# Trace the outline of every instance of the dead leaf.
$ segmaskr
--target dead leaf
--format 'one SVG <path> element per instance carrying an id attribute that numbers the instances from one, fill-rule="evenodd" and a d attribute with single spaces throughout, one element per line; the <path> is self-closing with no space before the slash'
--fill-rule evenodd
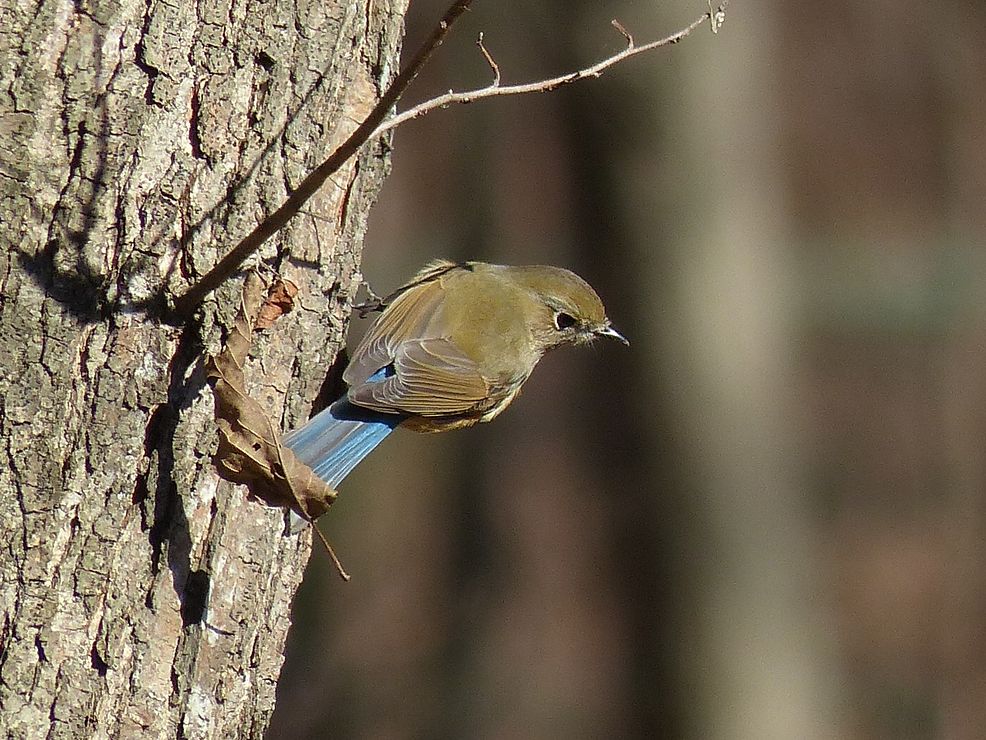
<path id="1" fill-rule="evenodd" d="M 278 318 L 294 309 L 294 298 L 299 290 L 297 285 L 287 279 L 278 279 L 269 289 L 265 300 L 260 308 L 257 318 L 255 328 L 261 330 L 270 328 Z"/>
<path id="2" fill-rule="evenodd" d="M 252 343 L 252 318 L 259 314 L 263 286 L 256 274 L 250 274 L 244 284 L 240 308 L 231 333 L 222 352 L 206 361 L 206 377 L 213 389 L 215 400 L 215 416 L 219 431 L 219 447 L 213 460 L 221 477 L 232 482 L 246 485 L 253 496 L 271 506 L 290 508 L 311 522 L 325 512 L 336 498 L 336 492 L 298 459 L 290 449 L 282 445 L 279 431 L 259 403 L 245 392 L 243 366 Z M 290 303 L 298 288 L 294 288 L 286 300 Z"/>

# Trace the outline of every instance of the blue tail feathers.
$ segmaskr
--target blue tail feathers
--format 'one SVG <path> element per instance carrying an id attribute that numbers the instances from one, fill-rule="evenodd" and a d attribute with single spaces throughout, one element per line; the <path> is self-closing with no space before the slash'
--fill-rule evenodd
<path id="1" fill-rule="evenodd" d="M 401 416 L 378 413 L 354 405 L 344 396 L 299 427 L 284 436 L 283 443 L 303 462 L 311 468 L 321 479 L 334 488 L 379 444 L 405 419 Z M 381 380 L 387 376 L 386 370 L 380 370 L 369 381 Z"/>

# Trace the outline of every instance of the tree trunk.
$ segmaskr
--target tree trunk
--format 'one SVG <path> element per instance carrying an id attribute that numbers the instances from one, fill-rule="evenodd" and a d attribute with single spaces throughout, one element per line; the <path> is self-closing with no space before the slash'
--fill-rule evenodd
<path id="1" fill-rule="evenodd" d="M 291 602 L 310 550 L 310 531 L 291 535 L 283 513 L 247 499 L 244 488 L 217 481 L 211 461 L 216 439 L 211 393 L 203 381 L 202 356 L 218 350 L 238 306 L 240 280 L 229 281 L 187 325 L 170 325 L 159 309 L 162 291 L 180 292 L 272 209 L 367 113 L 396 69 L 404 0 L 371 3 L 207 0 L 197 4 L 44 0 L 0 7 L 0 521 L 0 733 L 5 737 L 261 737 L 271 715 Z M 299 285 L 298 307 L 258 337 L 246 370 L 250 391 L 289 426 L 302 419 L 343 337 L 350 302 L 359 284 L 359 257 L 366 216 L 387 167 L 383 150 L 372 145 L 351 161 L 263 251 L 255 265 Z"/>

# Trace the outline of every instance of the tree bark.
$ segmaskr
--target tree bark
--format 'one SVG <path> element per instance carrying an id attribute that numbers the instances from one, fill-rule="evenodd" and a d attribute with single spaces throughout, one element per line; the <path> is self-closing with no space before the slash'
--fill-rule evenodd
<path id="1" fill-rule="evenodd" d="M 245 489 L 218 481 L 210 459 L 216 443 L 211 393 L 203 381 L 202 356 L 217 351 L 238 307 L 239 279 L 218 290 L 191 322 L 178 326 L 167 323 L 159 296 L 186 288 L 288 193 L 367 113 L 396 69 L 405 0 L 379 2 L 206 0 L 196 4 L 44 0 L 0 6 L 0 602 L 0 735 L 7 737 L 261 737 L 271 716 L 292 599 L 310 551 L 310 531 L 291 535 L 283 513 L 247 499 Z M 366 216 L 388 166 L 384 149 L 372 144 L 346 166 L 264 250 L 253 266 L 276 272 L 300 286 L 296 309 L 258 336 L 247 372 L 249 390 L 288 426 L 302 420 L 343 338 L 351 300 L 360 284 L 359 261 Z"/>

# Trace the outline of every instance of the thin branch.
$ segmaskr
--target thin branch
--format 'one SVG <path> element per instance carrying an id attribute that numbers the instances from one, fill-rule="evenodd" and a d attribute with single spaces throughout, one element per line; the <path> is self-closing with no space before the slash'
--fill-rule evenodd
<path id="1" fill-rule="evenodd" d="M 498 66 L 494 59 L 484 44 L 484 34 L 480 32 L 477 39 L 477 45 L 491 69 L 494 76 L 493 81 L 491 84 L 492 87 L 498 87 L 501 79 L 501 74 Z"/>
<path id="2" fill-rule="evenodd" d="M 618 21 L 614 20 L 612 25 L 627 39 L 627 46 L 621 51 L 585 68 L 552 78 L 528 83 L 512 85 L 500 85 L 498 75 L 492 84 L 482 88 L 459 92 L 450 91 L 413 107 L 388 119 L 373 132 L 374 138 L 410 120 L 417 119 L 434 110 L 447 107 L 454 104 L 468 104 L 482 99 L 503 96 L 548 92 L 584 79 L 599 77 L 606 70 L 634 56 L 678 43 L 704 22 L 711 20 L 717 29 L 721 24 L 729 0 L 723 0 L 716 11 L 706 13 L 679 31 L 665 38 L 638 46 L 634 42 L 632 37 Z"/>
<path id="3" fill-rule="evenodd" d="M 725 3 L 716 10 L 713 9 L 712 0 L 708 0 L 710 27 L 713 34 L 717 34 L 725 19 Z"/>
<path id="4" fill-rule="evenodd" d="M 627 49 L 634 49 L 634 41 L 632 36 L 622 24 L 619 20 L 615 18 L 611 20 L 611 25 L 619 32 L 623 35 L 627 42 Z"/>
<path id="5" fill-rule="evenodd" d="M 334 152 L 301 182 L 299 186 L 277 210 L 266 218 L 248 235 L 243 239 L 214 267 L 186 292 L 175 300 L 174 311 L 179 317 L 186 318 L 196 309 L 204 298 L 233 274 L 247 258 L 257 251 L 265 241 L 283 227 L 321 186 L 327 178 L 333 174 L 373 136 L 380 123 L 405 91 L 435 50 L 444 40 L 454 23 L 471 6 L 472 0 L 456 0 L 449 8 L 439 23 L 406 68 L 399 73 L 367 117 Z"/>
<path id="6" fill-rule="evenodd" d="M 332 175 L 371 138 L 375 138 L 407 121 L 419 118 L 436 109 L 455 104 L 465 104 L 492 97 L 547 92 L 583 79 L 598 77 L 606 70 L 636 55 L 678 43 L 706 20 L 710 21 L 715 32 L 721 26 L 729 0 L 722 0 L 717 10 L 708 12 L 679 31 L 663 39 L 637 46 L 628 31 L 616 19 L 612 23 L 628 42 L 625 49 L 588 67 L 553 78 L 524 84 L 502 86 L 499 67 L 486 48 L 480 34 L 477 44 L 494 73 L 494 80 L 486 87 L 460 92 L 452 91 L 417 105 L 384 121 L 386 116 L 448 33 L 453 23 L 471 6 L 472 0 L 456 0 L 409 64 L 396 78 L 367 117 L 341 146 L 304 179 L 283 205 L 265 219 L 183 295 L 174 300 L 174 313 L 180 318 L 187 318 L 207 295 L 229 278 L 267 239 L 283 227 L 321 186 Z"/>
<path id="7" fill-rule="evenodd" d="M 318 527 L 314 521 L 308 520 L 311 526 L 317 536 L 321 541 L 333 564 L 338 574 L 343 581 L 350 581 L 351 577 L 345 569 L 328 540 Z"/>

